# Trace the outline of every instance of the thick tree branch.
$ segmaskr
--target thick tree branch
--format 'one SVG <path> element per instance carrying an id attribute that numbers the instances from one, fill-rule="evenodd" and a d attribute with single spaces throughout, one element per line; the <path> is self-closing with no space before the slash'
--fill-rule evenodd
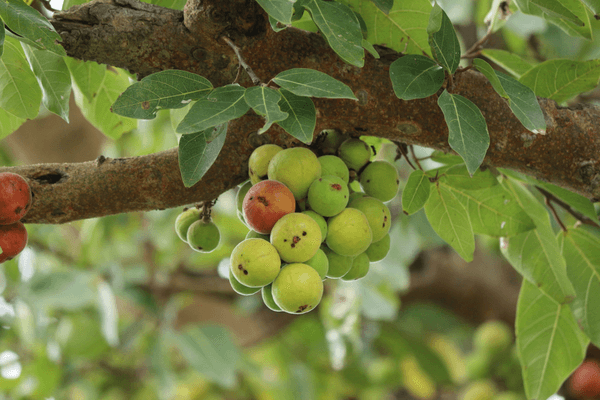
<path id="1" fill-rule="evenodd" d="M 363 69 L 344 64 L 330 49 L 321 36 L 292 28 L 276 33 L 268 27 L 265 16 L 254 1 L 242 0 L 230 1 L 189 0 L 184 13 L 130 0 L 98 0 L 55 15 L 53 23 L 63 38 L 63 44 L 70 56 L 125 68 L 142 76 L 165 69 L 179 69 L 194 72 L 206 77 L 216 86 L 233 82 L 238 69 L 238 60 L 231 48 L 220 38 L 224 35 L 230 38 L 259 78 L 265 83 L 283 70 L 299 67 L 323 71 L 349 85 L 360 101 L 315 99 L 318 118 L 316 132 L 326 128 L 336 128 L 356 136 L 364 134 L 385 137 L 396 141 L 450 151 L 447 141 L 447 129 L 435 95 L 422 100 L 402 101 L 394 96 L 389 78 L 389 64 L 400 55 L 383 48 L 379 61 L 368 55 Z M 247 140 L 261 125 L 261 119 L 250 113 L 230 125 L 227 142 L 217 162 L 202 181 L 190 189 L 184 188 L 179 176 L 176 150 L 130 159 L 109 160 L 101 165 L 92 162 L 80 164 L 27 166 L 9 169 L 32 179 L 36 199 L 26 221 L 30 223 L 58 223 L 116 213 L 167 208 L 202 200 L 211 200 L 246 178 L 246 161 L 252 149 L 265 140 L 288 146 L 293 144 L 293 139 L 276 126 L 258 140 Z M 482 75 L 472 70 L 456 75 L 450 92 L 467 97 L 479 107 L 487 121 L 491 142 L 485 161 L 488 165 L 509 168 L 564 187 L 596 201 L 600 198 L 600 108 L 581 104 L 566 109 L 547 99 L 539 99 L 548 127 L 546 135 L 535 135 L 524 128 Z M 251 85 L 250 79 L 244 75 L 241 84 Z"/>

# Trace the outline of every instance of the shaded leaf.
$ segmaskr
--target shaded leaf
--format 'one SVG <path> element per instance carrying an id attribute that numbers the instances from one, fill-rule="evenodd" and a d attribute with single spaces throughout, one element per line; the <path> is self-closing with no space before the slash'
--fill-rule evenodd
<path id="1" fill-rule="evenodd" d="M 5 38 L 5 31 L 4 24 L 2 23 L 0 23 L 0 55 L 1 57 L 3 53 L 3 49 Z"/>
<path id="2" fill-rule="evenodd" d="M 444 81 L 445 76 L 443 68 L 430 58 L 420 55 L 405 55 L 392 63 L 389 68 L 390 74 L 390 79 L 395 93 L 397 97 L 404 100 L 408 100 L 424 98 L 435 94 L 441 87 Z"/>
<path id="3" fill-rule="evenodd" d="M 496 64 L 518 79 L 525 73 L 532 68 L 534 65 L 524 60 L 516 54 L 504 50 L 494 49 L 484 49 L 480 52 Z"/>
<path id="4" fill-rule="evenodd" d="M 561 187 L 545 182 L 537 182 L 538 185 L 555 196 L 559 199 L 565 202 L 575 210 L 581 213 L 594 221 L 599 221 L 593 204 L 589 199 L 579 194 L 570 191 Z"/>
<path id="5" fill-rule="evenodd" d="M 358 100 L 352 91 L 347 85 L 328 75 L 322 72 L 310 69 L 300 68 L 296 68 L 281 72 L 275 77 L 272 80 L 280 86 L 298 96 L 330 98 L 342 98 Z"/>
<path id="6" fill-rule="evenodd" d="M 556 17 L 562 19 L 566 19 L 571 21 L 577 25 L 584 26 L 584 22 L 582 21 L 558 0 L 530 0 L 530 2 L 536 5 L 546 13 L 551 16 Z"/>
<path id="7" fill-rule="evenodd" d="M 409 215 L 414 213 L 421 209 L 424 206 L 428 199 L 430 194 L 430 189 L 431 183 L 428 176 L 426 176 L 422 170 L 416 170 L 411 173 L 402 192 L 402 206 L 404 213 Z"/>
<path id="8" fill-rule="evenodd" d="M 192 101 L 205 98 L 213 88 L 212 84 L 206 79 L 201 76 L 186 71 L 172 70 L 166 70 L 149 75 L 128 87 L 118 98 L 111 108 L 112 112 L 127 117 L 141 119 L 154 119 L 158 110 L 163 109 L 177 109 L 185 106 Z"/>
<path id="9" fill-rule="evenodd" d="M 432 10 L 427 27 L 427 32 L 429 36 L 429 43 L 432 50 L 432 54 L 439 64 L 443 66 L 449 74 L 453 74 L 459 66 L 461 53 L 459 41 L 451 21 L 441 7 L 435 2 Z"/>
<path id="10" fill-rule="evenodd" d="M 267 87 L 256 86 L 246 89 L 245 94 L 245 99 L 248 104 L 257 114 L 266 117 L 266 124 L 259 130 L 259 134 L 263 133 L 270 128 L 274 122 L 285 120 L 289 114 L 281 111 L 278 103 L 281 98 L 281 94 L 277 91 Z"/>
<path id="11" fill-rule="evenodd" d="M 287 113 L 288 117 L 284 120 L 277 122 L 284 130 L 297 139 L 306 144 L 310 144 L 313 138 L 313 134 L 316 124 L 316 111 L 313 101 L 307 97 L 298 96 L 284 89 L 280 89 L 281 98 L 279 104 L 281 111 Z"/>
<path id="12" fill-rule="evenodd" d="M 286 0 L 257 0 L 260 6 L 272 17 L 284 24 L 291 24 L 294 4 L 294 1 Z"/>
<path id="13" fill-rule="evenodd" d="M 371 0 L 383 13 L 388 14 L 393 6 L 394 0 Z"/>
<path id="14" fill-rule="evenodd" d="M 185 187 L 190 187 L 199 182 L 212 165 L 218 156 L 222 148 L 226 138 L 227 124 L 223 124 L 216 127 L 209 128 L 203 131 L 182 136 L 179 143 L 179 151 L 178 156 L 181 175 Z M 209 142 L 210 137 L 214 139 Z"/>
<path id="15" fill-rule="evenodd" d="M 446 184 L 455 188 L 470 190 L 477 190 L 486 188 L 497 185 L 499 182 L 489 169 L 483 170 L 478 169 L 471 177 L 465 165 L 462 163 L 459 165 L 455 165 L 443 172 L 440 178 Z"/>
<path id="16" fill-rule="evenodd" d="M 80 90 L 81 94 L 89 101 L 92 101 L 97 95 L 107 70 L 105 65 L 101 65 L 92 61 L 82 61 L 66 56 L 65 61 L 70 71 L 73 82 Z"/>

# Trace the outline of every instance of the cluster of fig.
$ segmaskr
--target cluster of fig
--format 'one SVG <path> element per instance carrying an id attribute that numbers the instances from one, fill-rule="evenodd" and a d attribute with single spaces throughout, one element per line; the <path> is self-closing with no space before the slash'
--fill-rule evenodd
<path id="1" fill-rule="evenodd" d="M 28 239 L 26 228 L 21 221 L 31 207 L 32 199 L 32 194 L 29 185 L 25 179 L 17 174 L 5 172 L 0 174 L 0 247 L 1 251 L 0 258 L 0 264 L 17 256 L 25 247 Z"/>
<path id="2" fill-rule="evenodd" d="M 356 280 L 366 276 L 371 262 L 382 260 L 388 253 L 390 246 L 391 213 L 384 203 L 395 197 L 399 184 L 398 173 L 394 165 L 385 161 L 371 161 L 372 153 L 370 148 L 363 140 L 351 138 L 339 145 L 338 156 L 332 155 L 317 156 L 310 149 L 299 147 L 285 149 L 273 144 L 266 144 L 254 150 L 249 160 L 249 181 L 241 187 L 238 193 L 238 216 L 251 230 L 244 241 L 238 244 L 231 255 L 229 280 L 234 290 L 241 295 L 251 295 L 260 291 L 265 305 L 272 310 L 300 314 L 313 310 L 319 303 L 323 294 L 323 280 L 328 279 Z M 364 192 L 352 192 L 349 186 L 351 178 L 358 179 Z"/>
<path id="3" fill-rule="evenodd" d="M 181 240 L 189 244 L 192 249 L 199 252 L 206 253 L 211 252 L 216 249 L 220 241 L 220 232 L 217 226 L 211 219 L 211 201 L 205 203 L 201 203 L 195 207 L 187 208 L 182 211 L 176 219 L 175 224 L 175 229 L 177 234 Z"/>

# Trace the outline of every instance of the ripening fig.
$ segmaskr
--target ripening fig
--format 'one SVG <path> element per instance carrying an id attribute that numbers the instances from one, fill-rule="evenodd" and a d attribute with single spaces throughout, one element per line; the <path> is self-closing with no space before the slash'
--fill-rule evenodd
<path id="1" fill-rule="evenodd" d="M 319 146 L 324 154 L 335 154 L 339 148 L 342 143 L 349 138 L 349 134 L 342 133 L 334 129 L 326 129 L 321 132 L 324 136 L 321 141 Z"/>
<path id="2" fill-rule="evenodd" d="M 399 175 L 395 166 L 387 161 L 373 161 L 360 173 L 360 183 L 362 188 L 367 195 L 377 198 L 383 202 L 389 201 L 395 197 L 398 191 L 399 185 Z"/>
<path id="3" fill-rule="evenodd" d="M 376 242 L 380 240 L 389 232 L 391 225 L 391 214 L 389 208 L 380 200 L 376 198 L 368 196 L 364 196 L 349 203 L 347 207 L 357 209 L 363 212 L 367 218 L 373 236 L 372 241 Z"/>
<path id="4" fill-rule="evenodd" d="M 283 150 L 280 146 L 273 144 L 265 144 L 255 149 L 250 156 L 248 164 L 249 166 L 249 175 L 251 183 L 255 184 L 263 180 L 267 179 L 268 167 L 271 160 L 277 153 Z"/>
<path id="5" fill-rule="evenodd" d="M 366 251 L 367 256 L 368 256 L 370 261 L 374 262 L 383 260 L 387 255 L 390 249 L 390 236 L 388 232 L 383 238 L 376 242 L 372 242 Z"/>
<path id="6" fill-rule="evenodd" d="M 338 150 L 339 156 L 349 168 L 358 172 L 364 166 L 368 163 L 372 155 L 371 149 L 367 143 L 357 138 L 350 138 L 343 142 Z"/>
<path id="7" fill-rule="evenodd" d="M 284 216 L 274 226 L 270 237 L 272 245 L 276 248 L 282 260 L 286 262 L 293 263 L 304 262 L 313 257 L 319 248 L 322 241 L 320 228 L 316 221 L 309 216 L 301 213 L 292 213 Z"/>
<path id="8" fill-rule="evenodd" d="M 273 311 L 280 312 L 282 311 L 280 307 L 276 304 L 273 298 L 272 291 L 272 284 L 270 284 L 263 287 L 262 286 L 261 292 L 262 298 L 264 303 L 267 307 L 268 308 Z"/>
<path id="9" fill-rule="evenodd" d="M 285 149 L 279 152 L 274 156 L 269 164 L 268 171 L 268 179 L 278 181 L 284 183 L 292 192 L 297 201 L 303 199 L 307 196 L 308 190 L 312 182 L 321 176 L 321 166 L 315 154 L 307 148 L 298 147 Z"/>
<path id="10" fill-rule="evenodd" d="M 266 234 L 268 235 L 261 234 L 253 230 L 250 230 L 247 234 L 245 238 L 245 239 L 258 238 L 263 239 L 270 242 L 270 235 Z"/>
<path id="11" fill-rule="evenodd" d="M 193 222 L 198 221 L 201 217 L 201 211 L 194 207 L 193 207 L 186 210 L 179 214 L 175 221 L 175 229 L 177 234 L 181 240 L 187 243 L 187 233 L 189 228 Z"/>
<path id="12" fill-rule="evenodd" d="M 340 278 L 346 274 L 351 269 L 353 262 L 354 257 L 348 256 L 343 256 L 336 253 L 327 247 L 323 245 L 321 248 L 327 257 L 328 261 L 328 270 L 326 276 L 329 278 L 335 279 Z"/>
<path id="13" fill-rule="evenodd" d="M 348 256 L 354 257 L 364 252 L 368 248 L 372 241 L 372 233 L 366 216 L 362 211 L 352 208 L 346 208 L 339 214 L 328 219 L 328 234 L 326 239 L 326 243 L 329 248 L 338 254 Z"/>
<path id="14" fill-rule="evenodd" d="M 304 263 L 315 269 L 320 275 L 321 279 L 325 279 L 329 268 L 329 263 L 328 259 L 326 255 L 322 249 L 318 249 L 315 255 Z"/>
<path id="15" fill-rule="evenodd" d="M 249 287 L 242 284 L 236 279 L 231 270 L 229 270 L 229 281 L 232 288 L 235 292 L 241 295 L 247 296 L 252 295 L 256 293 L 262 289 L 259 287 Z"/>
<path id="16" fill-rule="evenodd" d="M 357 256 L 353 260 L 351 269 L 340 279 L 347 281 L 355 280 L 363 278 L 368 273 L 370 265 L 369 259 L 366 253 L 362 253 Z"/>
<path id="17" fill-rule="evenodd" d="M 199 252 L 207 253 L 216 249 L 220 241 L 220 231 L 214 222 L 210 221 L 206 221 L 201 219 L 194 222 L 190 225 L 187 234 L 187 241 L 191 248 Z"/>
<path id="18" fill-rule="evenodd" d="M 25 179 L 17 174 L 8 172 L 0 173 L 0 225 L 9 225 L 15 223 L 23 218 L 31 206 L 32 198 L 32 194 L 29 185 Z"/>
<path id="19" fill-rule="evenodd" d="M 513 333 L 511 328 L 506 323 L 496 320 L 491 321 L 487 321 L 480 325 L 476 330 L 473 337 L 473 344 L 475 349 L 494 356 L 504 353 L 511 347 L 513 340 Z"/>
<path id="20" fill-rule="evenodd" d="M 272 293 L 274 301 L 283 311 L 294 314 L 303 314 L 308 312 L 315 308 L 319 303 L 322 297 L 323 291 L 323 282 L 317 271 L 308 265 L 300 263 L 292 263 L 283 267 L 281 271 L 272 284 Z"/>
<path id="21" fill-rule="evenodd" d="M 308 211 L 302 211 L 301 213 L 309 216 L 315 220 L 319 226 L 321 230 L 322 238 L 322 242 L 325 241 L 327 234 L 327 223 L 324 217 L 316 212 L 311 210 L 306 210 Z"/>
<path id="22" fill-rule="evenodd" d="M 318 158 L 321 165 L 322 171 L 321 176 L 331 175 L 336 176 L 340 178 L 347 184 L 349 183 L 349 172 L 348 168 L 342 159 L 336 156 L 332 155 L 326 155 Z"/>
<path id="23" fill-rule="evenodd" d="M 245 196 L 243 203 L 243 211 L 246 222 L 249 227 L 259 233 L 264 234 L 269 234 L 277 221 L 285 215 L 294 212 L 296 207 L 296 203 L 293 194 L 283 183 L 272 180 L 264 180 L 252 186 Z"/>
<path id="24" fill-rule="evenodd" d="M 588 359 L 581 364 L 572 374 L 568 382 L 568 386 L 572 394 L 579 399 L 588 399 L 595 398 L 600 395 L 600 366 L 594 359 Z"/>
<path id="25" fill-rule="evenodd" d="M 268 242 L 262 239 L 246 239 L 238 244 L 231 253 L 230 262 L 231 271 L 235 277 L 241 284 L 251 287 L 262 287 L 272 282 L 279 272 L 281 264 L 280 258 L 276 248 Z"/>
<path id="26" fill-rule="evenodd" d="M 20 253 L 26 247 L 28 236 L 25 226 L 19 221 L 9 225 L 0 225 L 0 247 L 2 250 L 2 254 L 0 254 L 0 263 L 10 260 Z"/>
<path id="27" fill-rule="evenodd" d="M 308 194 L 308 203 L 311 209 L 324 217 L 331 217 L 340 213 L 345 208 L 348 203 L 349 195 L 348 187 L 342 179 L 336 176 L 328 175 L 314 180 L 309 189 Z"/>

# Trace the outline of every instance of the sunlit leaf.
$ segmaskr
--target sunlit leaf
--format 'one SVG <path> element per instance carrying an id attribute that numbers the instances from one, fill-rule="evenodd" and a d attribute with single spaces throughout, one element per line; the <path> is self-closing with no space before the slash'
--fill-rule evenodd
<path id="1" fill-rule="evenodd" d="M 494 49 L 481 49 L 482 55 L 483 55 L 508 72 L 518 79 L 525 73 L 532 68 L 534 65 L 524 60 L 516 54 L 504 50 Z"/>
<path id="2" fill-rule="evenodd" d="M 448 185 L 457 188 L 469 190 L 477 190 L 486 188 L 497 185 L 499 182 L 489 169 L 482 170 L 478 169 L 473 175 L 469 174 L 465 164 L 462 164 L 453 166 L 442 173 L 440 179 Z M 431 177 L 431 172 L 427 174 Z"/>
<path id="3" fill-rule="evenodd" d="M 358 100 L 350 88 L 345 84 L 322 72 L 310 69 L 300 68 L 296 68 L 281 72 L 277 76 L 273 78 L 273 81 L 283 88 L 298 96 L 330 98 L 343 98 L 347 99 Z"/>
<path id="4" fill-rule="evenodd" d="M 430 194 L 430 188 L 431 184 L 428 176 L 426 176 L 422 170 L 416 170 L 411 173 L 402 192 L 402 206 L 404 213 L 409 215 L 414 213 L 421 209 L 424 206 L 428 199 Z"/>

